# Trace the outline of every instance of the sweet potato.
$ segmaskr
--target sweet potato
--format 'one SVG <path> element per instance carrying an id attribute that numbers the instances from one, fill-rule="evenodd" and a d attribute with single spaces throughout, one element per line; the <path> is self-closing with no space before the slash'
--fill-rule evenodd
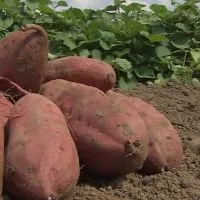
<path id="1" fill-rule="evenodd" d="M 110 91 L 106 93 L 114 99 L 120 103 L 128 105 L 135 111 L 140 115 L 148 129 L 150 143 L 149 144 L 149 153 L 147 159 L 144 164 L 143 170 L 149 173 L 153 173 L 158 172 L 164 170 L 169 170 L 176 169 L 180 167 L 183 159 L 183 148 L 181 139 L 176 130 L 167 118 L 160 112 L 154 107 L 150 104 L 136 97 L 129 97 L 125 95 L 116 92 Z"/>
<path id="2" fill-rule="evenodd" d="M 0 42 L 0 77 L 6 77 L 10 79 L 21 86 L 25 89 L 33 92 L 37 92 L 44 78 L 48 56 L 48 38 L 46 33 L 44 29 L 38 25 L 32 24 L 26 24 L 21 30 L 17 30 L 11 33 L 4 38 Z M 7 84 L 1 84 L 0 89 L 2 90 L 6 90 L 9 88 Z"/>
<path id="3" fill-rule="evenodd" d="M 62 79 L 70 81 L 84 84 L 90 86 L 96 87 L 105 92 L 115 86 L 116 82 L 116 76 L 115 72 L 111 66 L 104 62 L 93 58 L 87 58 L 76 56 L 70 56 L 66 57 L 58 58 L 54 60 L 48 61 L 47 66 L 47 71 L 45 81 L 46 82 L 56 79 Z"/>
<path id="4" fill-rule="evenodd" d="M 59 108 L 52 102 L 39 94 L 29 93 L 27 95 L 18 100 L 11 110 L 7 125 L 8 135 L 8 140 L 5 152 L 5 172 L 4 174 L 5 188 L 14 199 L 27 200 L 37 200 L 60 199 L 71 196 L 73 189 L 77 182 L 79 177 L 79 159 L 75 144 L 68 129 L 64 116 Z"/>
<path id="5" fill-rule="evenodd" d="M 4 128 L 7 122 L 8 118 L 8 116 L 13 105 L 12 104 L 12 103 L 7 100 L 1 92 L 0 95 L 0 197 L 2 194 L 3 184 L 3 180 L 4 164 Z"/>
<path id="6" fill-rule="evenodd" d="M 58 105 L 64 114 L 79 153 L 79 157 L 86 168 L 104 175 L 117 175 L 129 173 L 139 169 L 143 164 L 146 159 L 148 152 L 148 146 L 149 140 L 146 127 L 138 114 L 133 111 L 126 110 L 110 98 L 97 88 L 78 83 L 71 82 L 59 79 L 53 80 L 41 86 L 39 93 L 48 98 Z"/>

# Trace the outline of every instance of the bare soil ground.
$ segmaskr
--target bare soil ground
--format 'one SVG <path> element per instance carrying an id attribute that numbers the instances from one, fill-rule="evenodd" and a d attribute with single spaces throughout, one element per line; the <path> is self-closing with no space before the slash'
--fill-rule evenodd
<path id="1" fill-rule="evenodd" d="M 168 118 L 178 131 L 183 141 L 185 158 L 180 170 L 173 172 L 165 172 L 154 175 L 146 175 L 137 173 L 133 173 L 123 177 L 119 177 L 115 179 L 107 180 L 106 179 L 90 173 L 83 171 L 82 172 L 80 181 L 75 190 L 73 200 L 173 200 L 200 200 L 200 87 L 198 86 L 181 85 L 171 82 L 165 86 L 161 87 L 153 85 L 137 85 L 139 86 L 127 95 L 137 96 L 153 105 Z"/>

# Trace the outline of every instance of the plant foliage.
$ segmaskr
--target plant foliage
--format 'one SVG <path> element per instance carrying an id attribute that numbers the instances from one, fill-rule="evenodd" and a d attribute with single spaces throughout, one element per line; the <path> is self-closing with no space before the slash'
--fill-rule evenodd
<path id="1" fill-rule="evenodd" d="M 55 3 L 49 0 L 28 0 L 23 2 L 19 0 L 0 0 L 0 37 L 3 38 L 10 32 L 18 29 L 21 25 L 29 23 L 35 23 L 44 27 L 48 33 L 50 50 L 49 54 L 49 58 L 53 58 L 62 56 L 77 55 L 95 58 L 103 60 L 113 66 L 117 74 L 118 80 L 118 86 L 124 89 L 129 89 L 135 86 L 135 82 L 145 82 L 149 81 L 162 84 L 171 79 L 183 82 L 191 82 L 195 77 L 195 81 L 200 78 L 200 10 L 196 3 L 200 2 L 196 0 L 188 0 L 181 4 L 174 3 L 175 9 L 170 11 L 163 5 L 151 5 L 149 10 L 144 10 L 144 5 L 136 3 L 125 5 L 123 1 L 115 0 L 113 5 L 108 6 L 104 9 L 100 10 L 94 10 L 88 9 L 82 10 L 75 8 L 68 8 L 66 2 L 62 1 Z M 55 9 L 61 5 L 67 8 L 61 11 Z"/>

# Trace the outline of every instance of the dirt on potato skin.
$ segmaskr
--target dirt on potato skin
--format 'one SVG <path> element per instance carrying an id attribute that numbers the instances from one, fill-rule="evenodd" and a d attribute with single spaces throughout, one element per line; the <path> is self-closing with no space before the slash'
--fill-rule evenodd
<path id="1" fill-rule="evenodd" d="M 168 84 L 162 87 L 154 85 L 149 85 L 139 84 L 137 88 L 128 93 L 128 95 L 140 97 L 144 101 L 148 102 L 154 106 L 168 118 L 177 130 L 182 139 L 184 148 L 184 153 L 185 157 L 182 165 L 179 170 L 172 172 L 165 172 L 153 175 L 146 175 L 138 173 L 132 173 L 126 176 L 120 177 L 113 179 L 107 180 L 94 174 L 88 173 L 83 170 L 81 176 L 79 183 L 75 189 L 73 200 L 151 200 L 200 200 L 200 86 L 186 85 L 181 85 L 170 81 Z"/>

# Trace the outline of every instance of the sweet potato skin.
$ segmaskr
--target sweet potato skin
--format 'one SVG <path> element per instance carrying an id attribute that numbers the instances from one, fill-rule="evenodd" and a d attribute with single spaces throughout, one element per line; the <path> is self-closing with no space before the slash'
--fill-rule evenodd
<path id="1" fill-rule="evenodd" d="M 5 172 L 4 177 L 6 189 L 15 199 L 26 200 L 34 199 L 41 200 L 46 200 L 51 197 L 63 199 L 72 193 L 74 187 L 78 181 L 79 173 L 79 160 L 76 148 L 67 126 L 64 116 L 58 107 L 52 102 L 38 94 L 28 94 L 20 99 L 11 110 L 7 128 L 9 136 L 8 143 L 6 147 L 5 158 Z"/>
<path id="2" fill-rule="evenodd" d="M 58 58 L 54 60 L 52 60 L 47 62 L 47 71 L 44 83 L 55 79 L 62 79 L 70 81 L 84 84 L 90 86 L 96 87 L 105 92 L 114 87 L 116 83 L 116 75 L 114 70 L 111 65 L 97 59 L 91 58 L 86 58 L 78 56 L 70 56 L 66 57 Z"/>
<path id="3" fill-rule="evenodd" d="M 137 113 L 133 111 L 130 112 L 113 101 L 99 89 L 81 84 L 58 79 L 48 82 L 41 86 L 39 93 L 48 98 L 58 105 L 64 114 L 68 123 L 72 135 L 76 144 L 77 149 L 79 153 L 79 156 L 84 166 L 92 171 L 105 175 L 117 175 L 129 173 L 139 169 L 146 159 L 148 152 L 148 146 L 149 140 L 146 127 Z"/>
<path id="4" fill-rule="evenodd" d="M 37 92 L 44 78 L 48 56 L 48 38 L 45 30 L 41 27 L 35 24 L 28 24 L 21 29 L 23 30 L 17 30 L 11 33 L 4 38 L 0 42 L 0 76 L 9 78 L 10 79 L 25 89 L 33 92 Z M 1 84 L 0 89 L 2 90 L 6 90 L 10 87 L 6 84 Z"/>
<path id="5" fill-rule="evenodd" d="M 5 133 L 4 128 L 8 120 L 8 116 L 12 107 L 13 107 L 13 104 L 6 99 L 2 93 L 0 93 L 0 197 L 2 194 L 3 184 L 3 180 L 4 162 L 4 143 Z"/>
<path id="6" fill-rule="evenodd" d="M 145 162 L 142 170 L 143 170 L 149 173 L 156 173 L 166 169 L 167 170 L 172 170 L 177 169 L 181 166 L 184 156 L 183 151 L 183 147 L 181 139 L 177 131 L 166 117 L 150 104 L 136 97 L 129 97 L 123 94 L 118 93 L 110 90 L 107 94 L 109 96 L 120 102 L 122 104 L 126 104 L 130 106 L 133 110 L 137 111 L 143 120 L 148 130 L 149 136 L 149 151 L 147 159 Z"/>

